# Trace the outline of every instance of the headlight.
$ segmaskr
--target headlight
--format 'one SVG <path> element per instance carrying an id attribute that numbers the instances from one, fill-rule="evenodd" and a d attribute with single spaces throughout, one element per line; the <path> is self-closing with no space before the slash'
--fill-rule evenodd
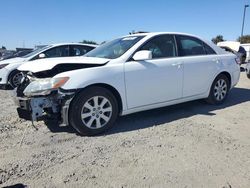
<path id="1" fill-rule="evenodd" d="M 69 77 L 60 77 L 56 78 L 52 78 L 38 79 L 32 82 L 26 87 L 24 91 L 24 95 L 29 97 L 30 96 L 47 95 L 51 93 L 51 91 L 55 90 L 64 85 L 69 79 Z"/>
<path id="2" fill-rule="evenodd" d="M 8 65 L 9 64 L 0 64 L 0 69 L 1 69 Z"/>

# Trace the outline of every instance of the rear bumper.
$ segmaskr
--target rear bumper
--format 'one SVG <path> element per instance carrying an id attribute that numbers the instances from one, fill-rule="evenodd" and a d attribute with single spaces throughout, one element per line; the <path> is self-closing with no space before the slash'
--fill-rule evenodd
<path id="1" fill-rule="evenodd" d="M 231 89 L 238 84 L 239 80 L 240 80 L 241 70 L 242 69 L 239 65 L 235 64 L 233 64 L 233 66 L 230 72 L 231 78 L 231 86 L 230 90 Z"/>

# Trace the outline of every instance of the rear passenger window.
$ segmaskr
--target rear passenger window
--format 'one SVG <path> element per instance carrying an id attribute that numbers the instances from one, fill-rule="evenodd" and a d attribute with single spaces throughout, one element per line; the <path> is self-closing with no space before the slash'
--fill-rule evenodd
<path id="1" fill-rule="evenodd" d="M 94 47 L 79 45 L 71 45 L 70 50 L 70 56 L 81 56 L 85 54 L 94 49 Z"/>
<path id="2" fill-rule="evenodd" d="M 153 59 L 160 58 L 174 57 L 177 56 L 176 53 L 176 48 L 174 36 L 170 35 L 161 35 L 163 36 L 158 36 L 150 40 L 139 49 L 142 50 L 148 50 L 152 52 L 152 57 Z"/>
<path id="3" fill-rule="evenodd" d="M 44 53 L 46 58 L 50 58 L 61 57 L 65 57 L 69 56 L 69 46 L 67 45 L 63 46 L 60 46 L 52 48 L 44 52 L 42 53 Z"/>
<path id="4" fill-rule="evenodd" d="M 209 46 L 205 43 L 204 42 L 204 47 L 207 55 L 208 54 L 209 55 L 216 54 L 216 52 Z"/>
<path id="5" fill-rule="evenodd" d="M 179 51 L 179 55 L 182 56 L 190 56 L 201 55 L 205 55 L 206 53 L 205 48 L 204 50 L 203 42 L 200 40 L 193 37 L 185 36 L 177 36 Z"/>

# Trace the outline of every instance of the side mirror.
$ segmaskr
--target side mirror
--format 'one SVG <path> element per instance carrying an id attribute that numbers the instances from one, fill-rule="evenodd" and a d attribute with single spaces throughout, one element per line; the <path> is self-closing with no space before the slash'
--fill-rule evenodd
<path id="1" fill-rule="evenodd" d="M 142 50 L 137 52 L 136 52 L 133 57 L 134 60 L 137 61 L 148 60 L 152 59 L 152 52 L 147 50 Z"/>
<path id="2" fill-rule="evenodd" d="M 40 53 L 42 54 L 39 54 L 39 58 L 45 58 L 45 54 L 44 53 Z"/>

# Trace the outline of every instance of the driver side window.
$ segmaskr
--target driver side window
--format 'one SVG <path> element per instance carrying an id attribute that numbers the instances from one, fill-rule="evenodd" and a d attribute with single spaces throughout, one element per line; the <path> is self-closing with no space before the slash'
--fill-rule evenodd
<path id="1" fill-rule="evenodd" d="M 163 36 L 158 36 L 150 40 L 139 49 L 142 50 L 148 50 L 152 52 L 152 58 L 154 59 L 161 58 L 176 57 L 177 55 L 176 51 L 176 47 L 175 43 L 174 36 L 170 35 L 161 35 Z"/>
<path id="2" fill-rule="evenodd" d="M 50 49 L 42 53 L 46 54 L 45 55 L 45 58 L 62 57 L 65 57 L 69 56 L 69 46 L 67 45 L 65 46 L 61 46 Z"/>
<path id="3" fill-rule="evenodd" d="M 44 58 L 48 58 L 63 57 L 68 57 L 69 55 L 69 46 L 67 45 L 63 45 L 65 46 L 60 46 L 49 49 L 41 53 L 42 54 L 46 55 L 45 56 Z M 33 60 L 39 59 L 39 55 L 41 54 L 39 54 L 32 59 Z"/>

